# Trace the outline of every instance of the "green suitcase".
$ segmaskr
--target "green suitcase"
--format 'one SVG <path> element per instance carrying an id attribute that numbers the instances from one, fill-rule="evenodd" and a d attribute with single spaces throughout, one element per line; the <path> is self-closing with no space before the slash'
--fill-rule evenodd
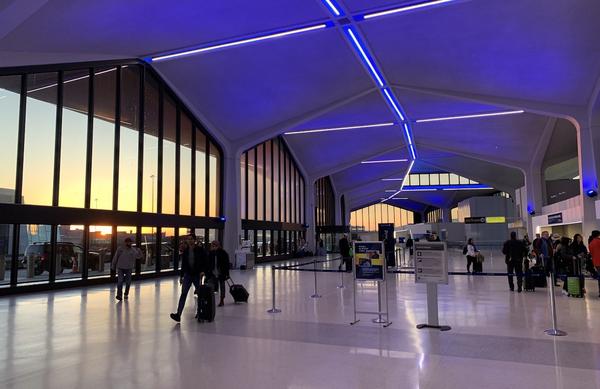
<path id="1" fill-rule="evenodd" d="M 581 276 L 571 276 L 567 277 L 567 291 L 571 297 L 583 297 L 583 284 L 581 278 Z"/>

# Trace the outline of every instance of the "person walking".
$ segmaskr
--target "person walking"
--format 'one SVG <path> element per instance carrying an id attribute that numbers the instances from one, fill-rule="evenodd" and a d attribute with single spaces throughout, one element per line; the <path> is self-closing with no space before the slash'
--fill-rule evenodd
<path id="1" fill-rule="evenodd" d="M 224 305 L 224 300 L 226 292 L 225 285 L 226 281 L 230 276 L 229 271 L 230 267 L 229 262 L 229 254 L 224 250 L 219 242 L 215 240 L 211 242 L 209 254 L 209 262 L 214 268 L 208 273 L 215 282 L 213 283 L 220 292 L 220 301 L 218 305 L 220 307 Z"/>
<path id="2" fill-rule="evenodd" d="M 514 291 L 513 273 L 517 275 L 517 280 L 518 292 L 522 293 L 523 269 L 523 260 L 526 255 L 526 248 L 524 243 L 517 239 L 517 235 L 515 231 L 512 231 L 510 235 L 510 239 L 505 242 L 503 246 L 502 252 L 505 256 L 505 262 L 507 266 L 508 280 L 510 290 Z"/>
<path id="3" fill-rule="evenodd" d="M 111 262 L 111 268 L 117 272 L 117 292 L 116 299 L 121 301 L 124 297 L 127 301 L 130 288 L 132 276 L 132 271 L 135 266 L 136 260 L 142 258 L 141 250 L 133 246 L 133 240 L 128 237 L 124 239 L 124 245 L 118 248 Z M 124 280 L 126 285 L 124 295 L 123 294 L 123 284 Z"/>
<path id="4" fill-rule="evenodd" d="M 594 230 L 590 236 L 589 251 L 592 257 L 593 266 L 595 267 L 596 271 L 596 276 L 598 280 L 599 290 L 599 299 L 600 297 L 600 276 L 598 275 L 600 272 L 600 231 Z"/>
<path id="5" fill-rule="evenodd" d="M 188 293 L 192 283 L 198 290 L 200 286 L 200 279 L 202 271 L 202 264 L 207 261 L 205 252 L 200 246 L 196 244 L 194 234 L 189 234 L 186 239 L 186 245 L 183 251 L 181 259 L 180 284 L 182 285 L 181 294 L 176 313 L 171 313 L 170 316 L 175 322 L 180 322 L 182 313 L 184 309 Z"/>
<path id="6" fill-rule="evenodd" d="M 346 234 L 344 234 L 338 243 L 340 251 L 341 259 L 338 269 L 341 271 L 343 263 L 345 265 L 345 269 L 348 273 L 349 268 L 351 272 L 350 244 Z"/>
<path id="7" fill-rule="evenodd" d="M 466 248 L 467 268 L 467 273 L 471 275 L 471 265 L 473 265 L 473 271 L 475 271 L 475 265 L 477 258 L 477 253 L 479 252 L 476 248 L 476 247 L 472 238 L 469 238 L 467 242 Z"/>

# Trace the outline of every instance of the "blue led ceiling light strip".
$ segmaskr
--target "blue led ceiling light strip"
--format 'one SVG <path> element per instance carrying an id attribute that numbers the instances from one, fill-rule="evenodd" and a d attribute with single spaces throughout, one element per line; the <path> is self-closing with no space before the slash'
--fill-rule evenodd
<path id="1" fill-rule="evenodd" d="M 295 29 L 279 31 L 271 34 L 261 35 L 240 40 L 224 42 L 215 45 L 183 50 L 163 55 L 156 56 L 146 59 L 152 62 L 156 62 L 194 55 L 211 51 L 258 42 L 275 39 L 287 36 L 294 35 L 326 28 L 334 26 L 330 23 L 323 23 Z"/>
<path id="2" fill-rule="evenodd" d="M 344 27 L 344 31 L 347 37 L 363 62 L 382 93 L 391 110 L 402 125 L 403 130 L 410 154 L 412 160 L 416 159 L 417 155 L 409 123 L 407 119 L 391 89 L 387 87 L 387 83 L 372 57 L 366 48 L 357 32 L 352 26 Z"/>
<path id="3" fill-rule="evenodd" d="M 381 200 L 381 204 L 395 197 L 400 193 L 401 193 L 405 185 L 413 167 L 415 162 L 414 158 L 410 163 L 410 164 L 402 181 L 402 183 L 400 189 L 387 198 L 383 200 Z"/>
<path id="4" fill-rule="evenodd" d="M 362 15 L 355 16 L 355 20 L 359 21 L 364 20 L 385 16 L 401 13 L 434 6 L 440 5 L 457 1 L 458 0 L 435 0 L 431 1 L 427 1 L 403 6 L 386 10 L 374 12 Z"/>
<path id="5" fill-rule="evenodd" d="M 341 7 L 337 2 L 336 0 L 322 0 L 322 1 L 329 10 L 334 16 L 338 17 L 343 15 L 343 12 Z"/>

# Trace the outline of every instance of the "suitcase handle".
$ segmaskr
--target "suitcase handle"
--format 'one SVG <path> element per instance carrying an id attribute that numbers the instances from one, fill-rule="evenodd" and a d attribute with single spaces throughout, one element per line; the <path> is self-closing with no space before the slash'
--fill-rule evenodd
<path id="1" fill-rule="evenodd" d="M 228 277 L 226 280 L 228 286 L 231 287 L 233 284 L 234 286 L 234 283 L 232 279 L 230 278 L 232 277 Z"/>

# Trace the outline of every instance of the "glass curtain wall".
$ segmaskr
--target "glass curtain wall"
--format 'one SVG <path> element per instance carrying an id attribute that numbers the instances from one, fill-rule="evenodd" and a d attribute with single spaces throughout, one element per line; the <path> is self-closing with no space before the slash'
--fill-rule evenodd
<path id="1" fill-rule="evenodd" d="M 335 225 L 335 197 L 331 181 L 329 176 L 318 179 L 315 183 L 315 223 L 317 227 L 330 226 Z"/>
<path id="2" fill-rule="evenodd" d="M 174 271 L 178 263 L 177 249 L 179 238 L 188 231 L 202 230 L 203 239 L 219 239 L 224 224 L 220 219 L 221 206 L 222 152 L 218 145 L 186 108 L 150 68 L 141 63 L 103 63 L 89 67 L 72 65 L 15 69 L 0 74 L 0 218 L 0 291 L 35 285 L 47 290 L 55 283 L 111 278 L 110 259 L 126 237 L 132 238 L 145 254 L 136 265 L 136 274 Z"/>
<path id="3" fill-rule="evenodd" d="M 356 210 L 351 212 L 350 217 L 351 231 L 357 231 L 374 232 L 378 231 L 378 224 L 383 223 L 394 223 L 394 227 L 399 227 L 414 223 L 414 213 L 405 209 L 391 205 L 378 203 L 373 205 Z"/>
<path id="4" fill-rule="evenodd" d="M 282 138 L 274 138 L 243 152 L 240 159 L 241 181 L 241 196 L 240 200 L 242 220 L 243 238 L 251 241 L 253 249 L 257 256 L 257 261 L 271 260 L 276 257 L 293 255 L 296 251 L 300 240 L 304 237 L 305 226 L 304 211 L 305 207 L 304 178 L 290 152 Z"/>

